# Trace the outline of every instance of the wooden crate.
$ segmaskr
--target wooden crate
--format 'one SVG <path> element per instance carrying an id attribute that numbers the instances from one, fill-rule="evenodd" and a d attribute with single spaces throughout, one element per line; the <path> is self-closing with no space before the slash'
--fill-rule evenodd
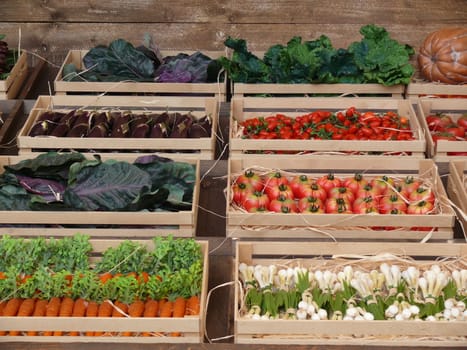
<path id="1" fill-rule="evenodd" d="M 449 162 L 450 160 L 465 159 L 465 156 L 448 155 L 448 152 L 467 152 L 467 141 L 453 141 L 439 140 L 436 145 L 432 138 L 425 118 L 430 114 L 443 113 L 450 114 L 455 122 L 462 114 L 467 113 L 467 99 L 461 98 L 420 98 L 418 101 L 418 111 L 419 121 L 425 135 L 427 150 L 427 157 L 432 158 L 437 162 Z"/>
<path id="2" fill-rule="evenodd" d="M 165 236 L 171 234 L 177 237 L 191 237 L 195 236 L 200 186 L 200 160 L 189 159 L 185 160 L 177 159 L 192 164 L 196 167 L 196 180 L 193 192 L 193 201 L 191 210 L 175 212 L 149 212 L 145 211 L 133 212 L 109 211 L 0 211 L 0 226 L 4 234 L 19 234 L 50 235 L 61 233 L 74 234 L 77 230 L 84 234 L 98 234 L 99 237 L 126 236 L 131 232 L 131 237 L 150 237 L 158 235 Z M 2 156 L 0 160 L 0 166 L 15 164 L 22 160 L 31 158 L 27 156 Z M 110 154 L 100 154 L 102 159 L 113 159 L 130 162 L 134 161 L 138 156 Z"/>
<path id="3" fill-rule="evenodd" d="M 239 155 L 246 157 L 254 153 L 258 153 L 266 151 L 287 151 L 304 152 L 303 156 L 345 154 L 363 155 L 368 156 L 369 152 L 378 152 L 395 155 L 410 155 L 411 157 L 424 158 L 426 145 L 423 132 L 416 117 L 414 109 L 408 101 L 399 99 L 323 98 L 258 98 L 253 97 L 239 98 L 234 97 L 231 102 L 230 135 L 230 155 Z M 243 139 L 239 133 L 238 123 L 254 117 L 267 116 L 282 112 L 288 116 L 295 117 L 314 110 L 322 110 L 335 111 L 344 110 L 353 106 L 359 111 L 372 111 L 377 112 L 394 111 L 408 118 L 416 139 L 404 141 L 386 141 L 330 140 L 285 140 Z"/>
<path id="4" fill-rule="evenodd" d="M 235 343 L 262 344 L 289 344 L 316 345 L 320 344 L 331 345 L 375 346 L 376 345 L 392 347 L 401 346 L 431 346 L 435 347 L 450 346 L 458 346 L 465 347 L 467 329 L 464 322 L 395 321 L 387 320 L 368 321 L 326 320 L 322 321 L 306 320 L 255 320 L 241 317 L 239 313 L 240 297 L 240 284 L 236 282 L 234 322 Z M 425 244 L 415 243 L 364 243 L 358 244 L 352 243 L 274 242 L 236 242 L 235 281 L 239 281 L 239 264 L 257 265 L 282 264 L 286 266 L 294 266 L 295 258 L 301 266 L 318 266 L 323 261 L 348 255 L 355 265 L 355 258 L 370 257 L 387 253 L 399 256 L 422 257 L 423 262 L 434 262 L 440 257 L 465 257 L 467 253 L 467 244 L 429 243 Z"/>
<path id="5" fill-rule="evenodd" d="M 467 233 L 467 184 L 466 180 L 467 166 L 467 160 L 457 160 L 449 162 L 449 174 L 447 184 L 447 192 L 450 199 L 454 204 L 458 214 L 458 218 L 462 226 L 464 234 L 465 236 Z"/>
<path id="6" fill-rule="evenodd" d="M 429 82 L 421 79 L 417 79 L 408 84 L 406 90 L 405 97 L 410 100 L 416 102 L 418 98 L 423 97 L 467 97 L 467 84 L 463 84 L 455 85 L 440 83 L 433 82 Z"/>
<path id="7" fill-rule="evenodd" d="M 0 100 L 11 99 L 15 99 L 27 77 L 28 65 L 27 56 L 26 52 L 22 52 L 7 78 L 4 80 L 0 80 Z"/>
<path id="8" fill-rule="evenodd" d="M 332 84 L 259 84 L 235 83 L 232 83 L 233 97 L 243 97 L 263 95 L 270 96 L 307 96 L 324 97 L 328 96 L 335 97 L 368 97 L 373 98 L 377 97 L 384 98 L 403 98 L 405 90 L 405 85 L 385 86 L 381 84 L 346 84 L 342 83 Z"/>
<path id="9" fill-rule="evenodd" d="M 53 150 L 73 150 L 85 153 L 93 152 L 146 153 L 152 153 L 156 152 L 160 155 L 172 158 L 186 158 L 211 160 L 215 159 L 216 137 L 219 116 L 218 103 L 214 97 L 207 98 L 203 97 L 151 97 L 129 96 L 122 97 L 112 96 L 74 96 L 63 95 L 59 96 L 39 96 L 17 138 L 18 152 L 22 155 Z M 212 119 L 212 128 L 211 137 L 195 138 L 127 138 L 47 137 L 34 137 L 28 136 L 38 117 L 44 112 L 50 110 L 66 112 L 74 109 L 93 110 L 127 110 L 139 113 L 152 112 L 161 113 L 165 111 L 186 113 L 191 112 L 195 117 L 199 118 L 205 115 L 210 115 Z"/>
<path id="10" fill-rule="evenodd" d="M 409 175 L 428 180 L 433 184 L 439 203 L 438 213 L 430 215 L 336 214 L 277 213 L 273 212 L 255 213 L 249 213 L 231 205 L 232 195 L 229 187 L 227 191 L 227 235 L 233 238 L 256 239 L 304 239 L 369 241 L 374 240 L 392 241 L 397 240 L 419 241 L 434 240 L 449 240 L 453 238 L 453 231 L 455 219 L 455 214 L 447 199 L 447 195 L 439 176 L 436 164 L 431 160 L 422 159 L 418 160 L 408 159 L 395 159 L 389 157 L 380 162 L 365 158 L 355 159 L 340 157 L 336 159 L 326 158 L 309 158 L 293 157 L 283 158 L 271 157 L 237 158 L 231 157 L 228 170 L 229 176 L 227 184 L 233 183 L 235 176 L 241 174 L 247 169 L 257 169 L 262 172 L 273 170 L 287 171 L 288 174 L 307 174 L 313 176 L 322 176 L 331 172 L 340 177 L 348 177 L 358 172 L 368 176 L 383 175 L 402 177 Z M 411 230 L 412 227 L 433 227 L 437 229 L 432 232 Z M 395 227 L 400 227 L 395 230 L 378 229 L 375 227 Z"/>
<path id="11" fill-rule="evenodd" d="M 87 343 L 91 342 L 134 343 L 202 343 L 204 338 L 206 310 L 206 300 L 208 288 L 208 241 L 198 241 L 201 247 L 203 256 L 203 271 L 202 288 L 200 298 L 200 314 L 196 316 L 189 316 L 182 318 L 153 317 L 149 318 L 132 318 L 128 317 L 116 318 L 80 317 L 0 317 L 0 331 L 14 330 L 25 331 L 31 330 L 36 331 L 56 330 L 69 331 L 78 331 L 82 332 L 100 330 L 106 332 L 120 332 L 124 331 L 143 332 L 159 332 L 164 333 L 181 332 L 181 337 L 175 337 L 160 335 L 146 337 L 140 336 L 125 337 L 121 336 L 113 336 L 95 337 L 83 335 L 77 336 L 64 335 L 60 336 L 0 336 L 0 342 L 73 343 L 80 342 Z M 93 260 L 109 247 L 115 247 L 122 242 L 121 238 L 113 239 L 91 239 L 93 250 L 92 254 Z M 149 236 L 149 240 L 134 241 L 143 243 L 150 247 L 154 245 Z"/>
<path id="12" fill-rule="evenodd" d="M 145 82 L 87 82 L 63 81 L 63 69 L 66 64 L 74 64 L 79 70 L 83 70 L 83 58 L 89 50 L 70 50 L 67 55 L 54 81 L 55 92 L 57 95 L 70 94 L 79 94 L 100 93 L 113 94 L 118 93 L 146 95 L 165 95 L 208 96 L 215 97 L 220 101 L 226 101 L 226 80 L 222 75 L 218 83 L 167 83 Z M 216 58 L 221 56 L 223 52 L 202 52 L 212 58 Z M 179 54 L 181 52 L 171 51 L 161 51 L 163 57 Z M 184 52 L 188 54 L 194 53 L 191 51 Z"/>

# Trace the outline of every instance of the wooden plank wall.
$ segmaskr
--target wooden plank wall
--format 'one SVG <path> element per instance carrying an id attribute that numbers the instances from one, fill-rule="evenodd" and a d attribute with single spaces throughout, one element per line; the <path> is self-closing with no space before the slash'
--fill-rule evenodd
<path id="1" fill-rule="evenodd" d="M 424 37 L 430 32 L 444 26 L 467 26 L 467 0 L 339 0 L 327 1 L 303 0 L 146 0 L 0 0 L 0 33 L 6 34 L 9 45 L 17 45 L 21 28 L 21 46 L 43 57 L 56 64 L 60 64 L 69 49 L 88 49 L 98 44 L 106 44 L 117 38 L 123 38 L 138 46 L 145 32 L 151 34 L 160 47 L 167 50 L 224 50 L 223 40 L 229 35 L 246 39 L 250 49 L 261 51 L 276 43 L 286 43 L 293 35 L 299 35 L 308 40 L 314 39 L 323 34 L 328 35 L 335 47 L 347 47 L 351 42 L 360 40 L 359 28 L 363 25 L 373 23 L 385 27 L 395 39 L 418 48 Z"/>

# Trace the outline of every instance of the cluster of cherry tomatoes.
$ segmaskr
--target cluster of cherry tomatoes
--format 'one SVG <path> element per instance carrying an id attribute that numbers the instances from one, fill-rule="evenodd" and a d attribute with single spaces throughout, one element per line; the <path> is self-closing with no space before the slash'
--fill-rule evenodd
<path id="1" fill-rule="evenodd" d="M 439 114 L 431 114 L 426 117 L 426 121 L 433 141 L 436 144 L 438 140 L 457 141 L 467 141 L 467 114 L 462 115 L 456 120 L 448 114 L 441 113 Z M 467 155 L 467 152 L 449 152 L 448 155 Z"/>
<path id="2" fill-rule="evenodd" d="M 327 213 L 344 214 L 429 214 L 435 212 L 435 194 L 431 186 L 425 184 L 423 180 L 408 176 L 402 179 L 380 175 L 368 177 L 358 173 L 348 177 L 339 177 L 329 174 L 316 177 L 302 174 L 298 174 L 291 177 L 285 176 L 279 171 L 273 171 L 265 175 L 261 175 L 253 170 L 247 170 L 236 178 L 232 185 L 232 202 L 249 212 L 267 212 L 323 214 Z"/>
<path id="3" fill-rule="evenodd" d="M 277 114 L 265 117 L 257 117 L 248 119 L 240 123 L 244 139 L 289 139 L 322 140 L 413 140 L 414 138 L 408 118 L 400 115 L 393 111 L 378 113 L 370 111 L 360 112 L 354 106 L 345 110 L 336 112 L 319 110 L 295 117 L 287 116 L 283 114 Z"/>

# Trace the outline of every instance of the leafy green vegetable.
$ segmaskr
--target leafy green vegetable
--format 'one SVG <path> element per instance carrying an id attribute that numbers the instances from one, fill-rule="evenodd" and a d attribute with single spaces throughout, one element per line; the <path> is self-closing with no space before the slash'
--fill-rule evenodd
<path id="1" fill-rule="evenodd" d="M 293 37 L 285 46 L 278 44 L 268 48 L 262 60 L 247 50 L 246 40 L 227 38 L 224 43 L 229 48 L 233 50 L 232 58 L 222 57 L 217 60 L 224 68 L 234 82 L 245 83 L 378 83 L 386 85 L 408 84 L 414 72 L 414 68 L 409 61 L 414 52 L 413 48 L 391 39 L 386 29 L 371 24 L 361 27 L 360 32 L 363 36 L 362 41 L 353 43 L 346 49 L 335 49 L 327 36 L 323 35 L 315 40 L 302 42 L 301 37 Z"/>
<path id="2" fill-rule="evenodd" d="M 196 179 L 196 167 L 191 164 L 153 156 L 140 157 L 133 164 L 110 159 L 102 162 L 100 158 L 86 159 L 80 153 L 62 153 L 50 152 L 5 168 L 5 172 L 0 175 L 0 210 L 40 210 L 65 211 L 82 210 L 116 211 L 167 210 L 172 211 L 191 210 Z"/>
<path id="3" fill-rule="evenodd" d="M 143 271 L 148 255 L 146 247 L 139 243 L 128 240 L 125 240 L 116 247 L 114 248 L 108 248 L 104 253 L 101 260 L 99 260 L 95 267 L 96 271 L 102 273 L 106 272 L 126 274 L 130 272 L 139 272 Z"/>
<path id="4" fill-rule="evenodd" d="M 366 25 L 361 28 L 360 31 L 364 38 L 359 42 L 355 42 L 350 45 L 348 51 L 353 54 L 356 65 L 363 71 L 365 81 L 370 82 L 374 82 L 386 85 L 403 84 L 408 84 L 413 73 L 414 69 L 409 62 L 410 57 L 415 53 L 414 49 L 407 45 L 403 45 L 390 38 L 389 34 L 384 28 L 373 25 Z"/>

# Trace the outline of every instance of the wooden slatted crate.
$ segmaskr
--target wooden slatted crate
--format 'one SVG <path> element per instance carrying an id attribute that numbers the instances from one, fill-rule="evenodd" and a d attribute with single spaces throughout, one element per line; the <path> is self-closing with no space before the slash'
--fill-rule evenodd
<path id="1" fill-rule="evenodd" d="M 427 156 L 434 159 L 437 162 L 449 162 L 450 160 L 461 159 L 465 159 L 466 156 L 451 154 L 453 152 L 465 152 L 467 155 L 467 141 L 456 141 L 438 140 L 437 144 L 433 140 L 425 118 L 431 114 L 443 113 L 451 116 L 454 121 L 467 112 L 467 98 L 421 98 L 418 100 L 419 120 L 421 126 L 422 126 L 425 136 L 427 148 Z"/>
<path id="2" fill-rule="evenodd" d="M 38 335 L 30 336 L 15 335 L 0 336 L 0 342 L 69 343 L 94 343 L 98 342 L 121 343 L 202 343 L 204 339 L 206 308 L 206 300 L 208 288 L 208 241 L 199 240 L 203 256 L 203 274 L 200 301 L 200 314 L 196 316 L 187 316 L 182 318 L 150 317 L 139 318 L 123 317 L 115 318 L 101 317 L 0 317 L 0 331 L 16 330 L 21 331 L 37 331 Z M 115 247 L 123 240 L 115 232 L 113 239 L 90 239 L 93 248 L 91 264 L 108 248 Z M 150 332 L 153 336 L 143 336 L 133 335 L 129 337 L 116 335 L 108 336 L 87 336 L 83 332 L 101 330 L 106 333 L 113 332 Z M 40 331 L 48 331 L 50 330 L 60 330 L 65 333 L 60 336 L 47 336 L 39 335 Z M 134 240 L 146 245 L 150 248 L 154 246 L 151 237 L 145 240 Z M 80 335 L 68 335 L 67 331 L 79 331 Z M 180 332 L 180 336 L 176 337 L 167 335 L 173 332 Z M 55 236 L 67 235 L 67 233 L 57 231 Z"/>
<path id="3" fill-rule="evenodd" d="M 241 297 L 245 294 L 240 283 L 235 283 L 234 323 L 235 343 L 240 344 L 327 345 L 382 346 L 394 347 L 401 346 L 465 347 L 467 336 L 467 328 L 464 321 L 440 321 L 436 322 L 407 320 L 400 321 L 390 320 L 359 321 L 351 320 L 285 320 L 281 319 L 257 320 L 243 316 L 240 312 L 242 304 Z M 354 269 L 358 269 L 359 262 L 367 258 L 373 261 L 374 267 L 390 259 L 390 255 L 402 258 L 409 257 L 415 259 L 413 263 L 435 264 L 441 256 L 450 259 L 465 258 L 467 251 L 467 245 L 460 243 L 429 243 L 425 244 L 415 243 L 376 243 L 364 242 L 357 244 L 353 243 L 279 242 L 266 242 L 262 241 L 242 242 L 238 241 L 236 245 L 235 268 L 235 281 L 240 281 L 239 264 L 270 266 L 270 264 L 287 268 L 296 266 L 307 267 L 314 271 L 319 269 L 323 271 L 333 264 L 333 259 L 338 259 L 339 267 L 344 268 L 346 258 Z M 366 260 L 365 269 L 371 268 Z M 396 264 L 401 264 L 401 260 L 395 260 Z"/>
<path id="4" fill-rule="evenodd" d="M 22 52 L 7 78 L 4 80 L 0 80 L 0 100 L 11 99 L 15 99 L 27 77 L 28 65 L 27 56 L 26 52 Z"/>
<path id="5" fill-rule="evenodd" d="M 207 98 L 201 97 L 168 97 L 156 96 L 152 97 L 128 96 L 123 97 L 111 96 L 76 96 L 62 95 L 60 96 L 39 96 L 34 105 L 27 120 L 18 135 L 17 139 L 19 154 L 23 155 L 54 150 L 72 150 L 84 153 L 103 152 L 136 153 L 152 153 L 156 152 L 160 155 L 172 158 L 179 158 L 206 159 L 211 160 L 215 158 L 216 138 L 219 116 L 219 103 L 214 97 Z M 34 126 L 38 117 L 47 111 L 67 112 L 79 109 L 90 111 L 130 111 L 136 113 L 162 113 L 166 111 L 171 112 L 190 113 L 198 119 L 206 115 L 211 117 L 212 121 L 211 137 L 193 138 L 153 138 L 147 137 L 143 138 L 79 137 L 51 137 L 45 136 L 35 137 L 29 136 L 31 130 Z"/>
<path id="6" fill-rule="evenodd" d="M 332 84 L 259 84 L 234 83 L 232 88 L 234 97 L 248 97 L 261 95 L 264 96 L 304 96 L 327 97 L 325 96 L 337 97 L 341 96 L 348 97 L 355 96 L 353 97 L 367 98 L 365 97 L 373 98 L 377 97 L 382 98 L 403 98 L 405 90 L 405 85 L 385 86 L 381 84 L 346 84 L 342 83 Z"/>
<path id="7" fill-rule="evenodd" d="M 55 79 L 54 86 L 56 95 L 71 94 L 89 94 L 104 93 L 108 94 L 123 93 L 128 95 L 132 94 L 147 95 L 164 95 L 207 96 L 214 97 L 220 101 L 226 101 L 226 81 L 222 75 L 218 83 L 167 83 L 145 82 L 87 82 L 67 81 L 63 80 L 63 69 L 66 64 L 74 64 L 78 70 L 83 70 L 83 58 L 89 50 L 70 50 L 67 55 Z M 223 52 L 214 52 L 202 52 L 206 55 L 214 59 L 221 56 Z M 169 51 L 161 51 L 163 57 L 175 55 L 181 52 Z M 187 55 L 194 52 L 186 51 Z"/>
<path id="8" fill-rule="evenodd" d="M 304 156 L 322 155 L 360 155 L 371 156 L 377 153 L 378 158 L 381 154 L 394 155 L 410 155 L 411 157 L 424 158 L 426 145 L 423 133 L 412 106 L 408 101 L 400 99 L 321 98 L 264 98 L 254 97 L 238 98 L 234 97 L 231 102 L 230 135 L 230 141 L 229 145 L 231 155 L 247 157 L 253 154 L 275 151 L 295 152 L 300 153 Z M 360 112 L 368 111 L 379 112 L 393 111 L 408 118 L 415 139 L 402 141 L 390 140 L 369 140 L 365 141 L 355 140 L 292 140 L 270 139 L 243 139 L 238 124 L 253 117 L 265 117 L 279 113 L 292 117 L 297 117 L 311 111 L 319 110 L 336 111 L 345 110 L 353 106 Z"/>
<path id="9" fill-rule="evenodd" d="M 442 98 L 449 97 L 467 97 L 467 84 L 463 84 L 455 85 L 440 83 L 426 81 L 421 79 L 417 79 L 408 84 L 406 89 L 405 96 L 408 99 L 415 102 L 422 97 L 438 97 Z"/>
<path id="10" fill-rule="evenodd" d="M 447 184 L 447 192 L 450 199 L 455 205 L 458 213 L 458 218 L 463 228 L 464 234 L 467 234 L 467 183 L 466 179 L 467 169 L 467 160 L 456 160 L 449 163 L 449 174 Z"/>
<path id="11" fill-rule="evenodd" d="M 185 160 L 178 159 L 175 161 L 181 161 L 191 164 L 195 167 L 196 177 L 193 192 L 193 198 L 191 210 L 180 211 L 176 212 L 160 211 L 151 212 L 147 211 L 54 211 L 16 211 L 0 210 L 0 225 L 5 234 L 19 234 L 52 235 L 64 232 L 71 234 L 78 230 L 84 234 L 97 234 L 101 237 L 127 236 L 131 233 L 131 237 L 165 236 L 172 234 L 177 237 L 193 237 L 196 232 L 196 227 L 200 187 L 200 160 L 189 159 Z M 138 156 L 127 155 L 109 154 L 100 154 L 102 160 L 111 159 L 129 162 L 133 162 Z M 0 160 L 0 166 L 15 164 L 22 160 L 31 159 L 27 156 L 2 156 Z"/>
<path id="12" fill-rule="evenodd" d="M 452 240 L 455 214 L 447 199 L 447 195 L 440 178 L 436 164 L 431 160 L 424 159 L 416 160 L 407 158 L 403 159 L 396 159 L 389 157 L 377 162 L 369 158 L 350 159 L 346 157 L 329 158 L 312 158 L 290 157 L 283 158 L 258 156 L 245 158 L 231 157 L 229 161 L 227 197 L 227 235 L 232 238 L 255 239 L 304 239 L 370 241 L 376 240 L 393 241 Z M 403 215 L 377 214 L 281 213 L 267 212 L 249 213 L 241 208 L 237 208 L 232 202 L 233 195 L 230 184 L 234 183 L 235 178 L 247 170 L 255 170 L 262 175 L 271 171 L 283 171 L 288 176 L 299 174 L 305 174 L 315 178 L 331 173 L 338 177 L 352 177 L 356 172 L 371 177 L 381 175 L 403 178 L 410 175 L 428 181 L 436 194 L 439 207 L 435 213 L 427 215 L 419 214 Z M 413 227 L 429 227 L 435 230 L 414 230 Z M 399 228 L 388 230 L 383 228 L 395 226 Z"/>

